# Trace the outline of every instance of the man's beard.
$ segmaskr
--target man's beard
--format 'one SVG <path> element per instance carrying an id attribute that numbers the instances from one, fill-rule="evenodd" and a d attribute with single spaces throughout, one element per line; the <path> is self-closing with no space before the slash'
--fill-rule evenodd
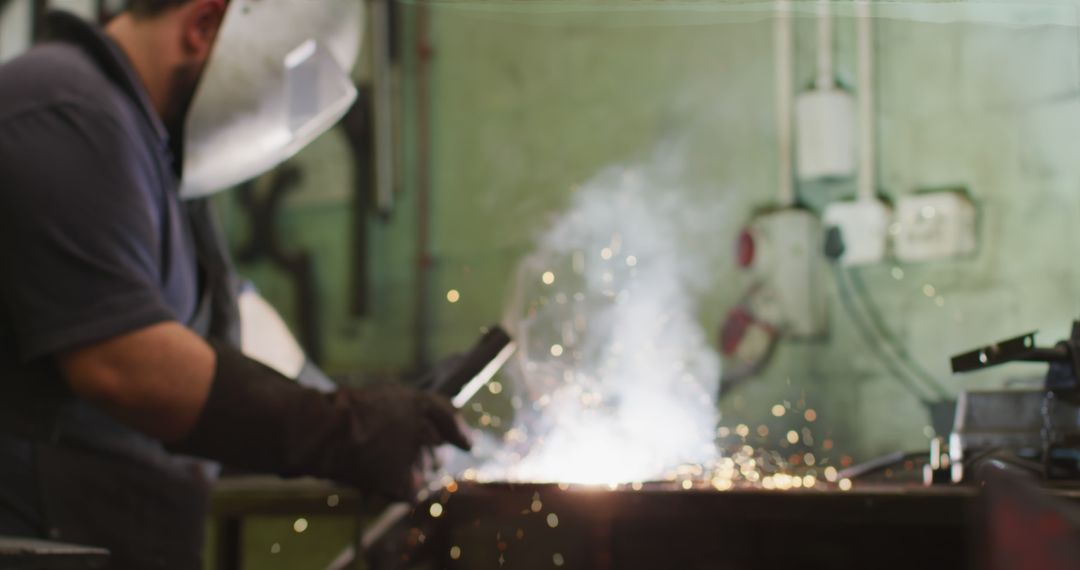
<path id="1" fill-rule="evenodd" d="M 191 107 L 205 64 L 189 64 L 180 66 L 173 71 L 170 81 L 170 91 L 173 95 L 163 117 L 163 122 L 171 137 L 176 141 L 181 141 L 183 137 L 184 127 L 190 107 Z"/>

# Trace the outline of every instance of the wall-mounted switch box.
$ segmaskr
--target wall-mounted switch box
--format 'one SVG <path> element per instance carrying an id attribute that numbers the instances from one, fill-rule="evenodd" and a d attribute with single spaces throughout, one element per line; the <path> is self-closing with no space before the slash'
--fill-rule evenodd
<path id="1" fill-rule="evenodd" d="M 948 191 L 917 193 L 900 198 L 897 203 L 896 227 L 894 245 L 896 257 L 901 261 L 914 262 L 948 258 L 974 253 L 977 244 L 976 227 L 976 208 L 964 191 Z"/>
<path id="2" fill-rule="evenodd" d="M 748 231 L 754 242 L 755 253 L 748 268 L 762 279 L 762 288 L 753 301 L 755 314 L 789 335 L 797 337 L 815 337 L 826 331 L 826 299 L 821 275 L 824 262 L 822 251 L 823 236 L 820 221 L 812 212 L 794 208 L 788 208 L 759 216 L 750 223 Z"/>
<path id="3" fill-rule="evenodd" d="M 881 262 L 886 255 L 889 230 L 893 213 L 891 207 L 878 199 L 865 199 L 853 201 L 837 202 L 828 205 L 824 213 L 824 223 L 827 228 L 835 228 L 838 232 L 843 246 L 838 258 L 843 265 L 862 265 Z"/>
<path id="4" fill-rule="evenodd" d="M 842 178 L 854 176 L 856 169 L 855 124 L 856 108 L 855 99 L 851 94 L 838 88 L 815 90 L 800 94 L 796 101 L 796 162 L 798 178 L 803 181 Z"/>

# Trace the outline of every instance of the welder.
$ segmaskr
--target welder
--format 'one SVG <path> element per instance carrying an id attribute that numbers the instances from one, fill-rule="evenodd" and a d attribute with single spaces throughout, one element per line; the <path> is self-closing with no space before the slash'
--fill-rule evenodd
<path id="1" fill-rule="evenodd" d="M 322 391 L 306 387 L 245 355 L 240 349 L 236 277 L 206 196 L 271 169 L 332 125 L 355 98 L 340 49 L 329 39 L 338 25 L 360 26 L 355 0 L 134 0 L 102 29 L 60 12 L 47 17 L 47 39 L 0 70 L 0 535 L 42 538 L 109 548 L 114 568 L 199 568 L 203 527 L 217 463 L 285 476 L 317 476 L 396 498 L 411 498 L 419 484 L 417 464 L 428 448 L 447 443 L 470 446 L 452 406 L 443 398 L 394 385 Z"/>

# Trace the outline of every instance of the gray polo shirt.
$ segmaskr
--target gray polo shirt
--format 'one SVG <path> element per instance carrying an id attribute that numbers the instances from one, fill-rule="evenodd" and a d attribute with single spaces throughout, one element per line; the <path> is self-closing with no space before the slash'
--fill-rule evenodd
<path id="1" fill-rule="evenodd" d="M 115 64 L 110 77 L 83 45 L 62 41 L 44 43 L 0 69 L 0 266 L 6 274 L 0 281 L 0 382 L 42 382 L 35 364 L 63 350 L 99 341 L 162 321 L 175 320 L 186 323 L 194 314 L 198 298 L 197 262 L 193 237 L 177 195 L 178 179 L 168 137 L 124 55 L 111 41 L 88 26 L 84 29 L 99 41 L 98 49 Z"/>
<path id="2" fill-rule="evenodd" d="M 200 275 L 195 236 L 186 207 L 177 195 L 179 166 L 167 134 L 124 53 L 102 33 L 72 16 L 54 15 L 50 21 L 56 40 L 39 45 L 0 69 L 0 527 L 6 512 L 33 525 L 40 524 L 27 440 L 19 431 L 19 421 L 44 422 L 64 440 L 167 470 L 181 468 L 159 443 L 117 423 L 92 406 L 70 395 L 53 357 L 62 351 L 105 340 L 160 322 L 176 321 L 190 325 L 199 305 Z"/>

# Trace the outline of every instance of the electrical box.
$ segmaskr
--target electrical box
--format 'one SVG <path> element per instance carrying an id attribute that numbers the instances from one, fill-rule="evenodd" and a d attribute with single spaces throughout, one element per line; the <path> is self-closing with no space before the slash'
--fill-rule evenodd
<path id="1" fill-rule="evenodd" d="M 975 206 L 963 191 L 944 191 L 912 194 L 900 198 L 897 203 L 896 230 L 894 246 L 896 256 L 900 261 L 911 262 L 925 261 L 966 255 L 974 252 L 977 244 Z"/>
<path id="2" fill-rule="evenodd" d="M 796 150 L 798 179 L 807 180 L 852 177 L 856 171 L 855 132 L 856 103 L 852 95 L 838 88 L 812 90 L 801 94 L 796 99 Z"/>
<path id="3" fill-rule="evenodd" d="M 753 241 L 753 257 L 747 267 L 761 278 L 761 287 L 751 302 L 755 314 L 774 325 L 788 335 L 798 337 L 813 337 L 824 333 L 826 328 L 826 301 L 821 276 L 824 261 L 822 253 L 823 234 L 820 222 L 813 213 L 799 209 L 789 208 L 762 215 L 753 220 L 747 230 Z"/>
<path id="4" fill-rule="evenodd" d="M 892 220 L 892 209 L 882 201 L 875 199 L 866 199 L 853 201 L 832 203 L 827 206 L 824 213 L 824 225 L 829 228 L 836 228 L 839 232 L 843 247 L 838 260 L 845 265 L 862 265 L 881 262 L 886 256 L 889 230 Z"/>

